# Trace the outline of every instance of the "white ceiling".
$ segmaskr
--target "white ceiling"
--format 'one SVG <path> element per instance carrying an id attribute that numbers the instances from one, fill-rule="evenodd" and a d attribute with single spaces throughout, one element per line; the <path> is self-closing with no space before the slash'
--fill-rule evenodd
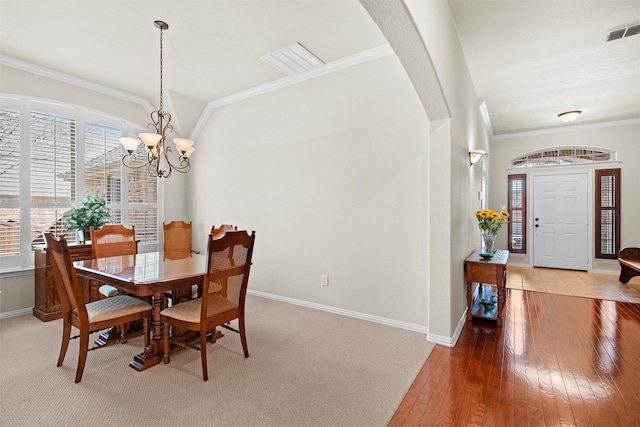
<path id="1" fill-rule="evenodd" d="M 479 98 L 485 101 L 494 133 L 501 134 L 568 126 L 557 118 L 557 114 L 570 110 L 582 110 L 583 114 L 570 125 L 578 125 L 640 118 L 640 34 L 607 43 L 606 38 L 611 30 L 640 21 L 640 1 L 608 0 L 589 1 L 585 0 L 509 0 L 449 0 L 470 71 Z"/>
<path id="2" fill-rule="evenodd" d="M 124 1 L 86 0 L 0 0 L 0 54 L 142 97 L 156 107 L 159 101 L 159 30 L 153 26 L 153 20 L 165 20 L 170 27 L 164 34 L 164 93 L 204 103 L 217 100 L 283 78 L 285 74 L 262 61 L 259 57 L 298 41 L 327 64 L 385 44 L 386 40 L 357 0 L 180 0 L 128 0 Z M 521 0 L 449 0 L 479 99 L 485 101 L 495 135 L 564 126 L 555 116 L 564 110 L 581 109 L 584 114 L 571 125 L 640 118 L 640 35 L 606 43 L 606 35 L 611 30 L 640 20 L 640 2 L 636 0 L 561 1 Z"/>

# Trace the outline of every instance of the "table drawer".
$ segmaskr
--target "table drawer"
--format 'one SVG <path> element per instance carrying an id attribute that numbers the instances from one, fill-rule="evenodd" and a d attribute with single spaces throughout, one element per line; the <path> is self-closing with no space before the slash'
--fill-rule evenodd
<path id="1" fill-rule="evenodd" d="M 485 266 L 477 264 L 470 264 L 470 276 L 466 279 L 473 282 L 495 284 L 499 284 L 498 277 L 497 279 L 498 269 L 496 265 L 488 264 Z"/>

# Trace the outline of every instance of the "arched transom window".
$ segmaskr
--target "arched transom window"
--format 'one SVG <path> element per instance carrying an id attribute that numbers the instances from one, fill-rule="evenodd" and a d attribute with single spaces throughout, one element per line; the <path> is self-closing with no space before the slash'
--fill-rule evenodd
<path id="1" fill-rule="evenodd" d="M 616 151 L 612 150 L 593 147 L 579 147 L 574 146 L 570 147 L 556 147 L 528 153 L 511 160 L 511 168 L 529 168 L 553 166 L 561 166 L 570 165 L 611 162 L 616 160 Z"/>

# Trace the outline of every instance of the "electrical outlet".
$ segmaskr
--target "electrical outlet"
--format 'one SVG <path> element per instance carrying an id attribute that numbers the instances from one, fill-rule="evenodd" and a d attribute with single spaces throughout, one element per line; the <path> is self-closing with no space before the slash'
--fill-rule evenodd
<path id="1" fill-rule="evenodd" d="M 321 278 L 321 282 L 322 286 L 328 286 L 328 275 L 322 275 Z"/>

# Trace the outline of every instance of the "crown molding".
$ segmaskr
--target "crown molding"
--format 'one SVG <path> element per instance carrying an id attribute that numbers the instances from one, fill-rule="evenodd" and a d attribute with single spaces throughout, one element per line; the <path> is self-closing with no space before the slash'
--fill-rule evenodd
<path id="1" fill-rule="evenodd" d="M 86 80 L 60 72 L 55 71 L 7 56 L 0 54 L 0 64 L 58 81 L 78 87 L 100 93 L 130 102 L 140 104 L 143 108 L 149 112 L 153 111 L 154 109 L 150 102 L 142 97 L 102 85 Z"/>
<path id="2" fill-rule="evenodd" d="M 215 109 L 302 82 L 389 55 L 395 52 L 388 43 L 346 57 L 326 64 L 324 66 L 295 75 L 289 76 L 224 97 L 209 102 L 196 123 L 190 135 L 190 139 L 195 140 Z M 155 108 L 145 98 L 105 86 L 29 63 L 4 55 L 0 55 L 0 65 L 4 65 L 72 85 L 108 95 L 113 97 L 142 105 L 149 113 Z"/>
<path id="3" fill-rule="evenodd" d="M 190 139 L 195 140 L 215 109 L 260 95 L 274 91 L 344 69 L 395 53 L 389 44 L 384 44 L 346 57 L 326 64 L 324 66 L 291 76 L 287 76 L 277 80 L 261 85 L 212 101 L 208 103 L 190 135 Z"/>
<path id="4" fill-rule="evenodd" d="M 567 127 L 562 127 L 543 129 L 531 131 L 513 133 L 496 135 L 493 136 L 492 140 L 498 140 L 522 137 L 557 133 L 570 132 L 582 130 L 629 125 L 636 124 L 640 124 L 640 118 L 636 119 L 632 119 L 595 123 L 580 125 L 574 125 Z"/>

